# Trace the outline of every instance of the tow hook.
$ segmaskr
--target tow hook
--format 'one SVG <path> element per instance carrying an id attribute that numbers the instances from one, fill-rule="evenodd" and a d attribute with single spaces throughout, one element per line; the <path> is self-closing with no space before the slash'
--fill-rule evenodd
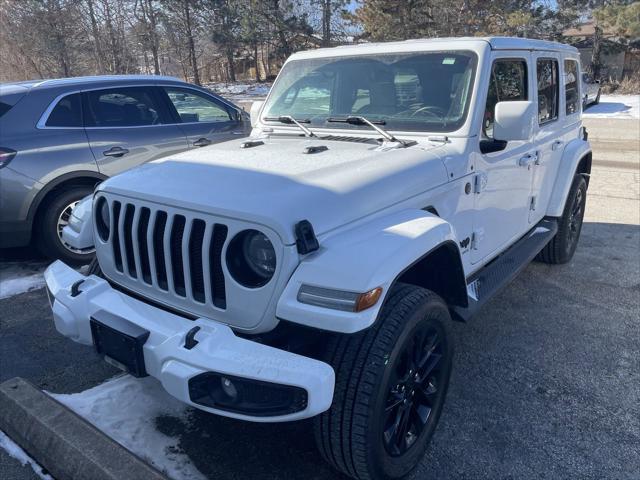
<path id="1" fill-rule="evenodd" d="M 196 333 L 200 330 L 200 326 L 196 326 L 191 329 L 188 332 L 185 337 L 185 339 L 184 348 L 190 350 L 194 347 L 199 343 L 195 338 Z"/>
<path id="2" fill-rule="evenodd" d="M 70 290 L 70 295 L 71 297 L 75 297 L 79 295 L 83 291 L 78 287 L 85 281 L 84 279 L 80 279 L 73 283 Z"/>

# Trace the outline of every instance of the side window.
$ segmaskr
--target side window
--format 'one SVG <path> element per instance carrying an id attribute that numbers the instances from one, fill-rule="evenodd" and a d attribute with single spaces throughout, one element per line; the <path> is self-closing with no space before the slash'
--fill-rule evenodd
<path id="1" fill-rule="evenodd" d="M 483 133 L 488 139 L 493 139 L 493 128 L 495 116 L 495 107 L 498 102 L 511 101 L 522 101 L 528 99 L 527 84 L 527 64 L 525 60 L 521 59 L 506 59 L 504 60 L 496 60 L 492 67 L 490 82 L 483 122 Z"/>
<path id="2" fill-rule="evenodd" d="M 564 60 L 564 79 L 565 89 L 566 111 L 566 115 L 570 115 L 578 112 L 580 108 L 580 98 L 578 76 L 578 65 L 576 60 Z"/>
<path id="3" fill-rule="evenodd" d="M 558 82 L 558 62 L 553 59 L 538 59 L 537 64 L 538 107 L 538 119 L 540 125 L 550 122 L 558 118 L 559 83 Z"/>
<path id="4" fill-rule="evenodd" d="M 217 103 L 213 100 L 204 95 L 189 89 L 171 88 L 164 88 L 170 100 L 177 111 L 183 123 L 206 122 L 227 122 L 231 120 L 229 113 L 223 105 Z"/>
<path id="5" fill-rule="evenodd" d="M 163 114 L 152 88 L 143 87 L 127 87 L 86 92 L 86 105 L 85 126 L 92 127 L 122 127 L 156 125 L 165 123 L 161 117 Z"/>
<path id="6" fill-rule="evenodd" d="M 64 97 L 58 102 L 49 115 L 45 125 L 47 127 L 82 127 L 82 122 L 80 93 L 76 93 Z"/>

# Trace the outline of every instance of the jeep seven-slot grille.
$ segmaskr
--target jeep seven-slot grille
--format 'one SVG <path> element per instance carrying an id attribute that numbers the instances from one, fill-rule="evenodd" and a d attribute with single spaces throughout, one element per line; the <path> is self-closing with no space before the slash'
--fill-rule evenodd
<path id="1" fill-rule="evenodd" d="M 173 214 L 160 210 L 153 211 L 146 207 L 140 207 L 130 203 L 114 201 L 111 207 L 113 226 L 110 241 L 116 270 L 134 280 L 203 304 L 211 303 L 221 309 L 226 309 L 226 294 L 224 273 L 222 267 L 222 251 L 228 232 L 228 226 L 218 223 L 208 224 L 204 219 L 187 217 L 179 214 Z"/>

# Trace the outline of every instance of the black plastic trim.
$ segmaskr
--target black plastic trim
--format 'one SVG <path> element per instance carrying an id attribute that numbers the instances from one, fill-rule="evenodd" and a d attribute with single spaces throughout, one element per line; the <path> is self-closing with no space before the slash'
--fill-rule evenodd
<path id="1" fill-rule="evenodd" d="M 304 255 L 310 253 L 319 249 L 319 242 L 315 234 L 312 224 L 307 220 L 302 220 L 296 224 L 294 228 L 295 232 L 297 250 L 299 254 Z"/>
<path id="2" fill-rule="evenodd" d="M 90 324 L 94 346 L 97 352 L 102 355 L 114 360 L 126 368 L 127 372 L 137 377 L 143 377 L 147 376 L 144 360 L 143 347 L 149 336 L 150 332 L 135 324 L 123 318 L 105 311 L 97 311 L 90 319 Z"/>
<path id="3" fill-rule="evenodd" d="M 308 404 L 308 393 L 304 388 L 300 387 L 229 375 L 212 371 L 199 374 L 189 379 L 188 383 L 189 395 L 190 400 L 199 405 L 223 411 L 257 417 L 273 417 L 292 414 L 306 409 Z M 214 394 L 220 391 L 213 388 L 224 379 L 228 379 L 232 383 L 241 388 L 238 398 L 241 402 L 234 406 L 232 402 L 225 402 L 215 398 Z M 269 393 L 276 396 L 269 405 Z M 282 397 L 286 398 L 284 402 Z"/>
<path id="4" fill-rule="evenodd" d="M 485 304 L 505 287 L 524 269 L 556 234 L 558 227 L 557 218 L 545 218 L 537 224 L 526 234 L 504 252 L 467 279 L 466 284 L 470 285 L 477 280 L 477 301 L 470 297 L 467 308 L 457 306 L 453 308 L 453 312 L 458 319 L 465 321 L 469 320 Z"/>

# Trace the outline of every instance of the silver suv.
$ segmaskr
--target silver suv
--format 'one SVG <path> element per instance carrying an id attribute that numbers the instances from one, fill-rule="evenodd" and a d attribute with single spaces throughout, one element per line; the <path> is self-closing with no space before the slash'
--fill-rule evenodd
<path id="1" fill-rule="evenodd" d="M 88 261 L 93 249 L 77 249 L 66 243 L 60 235 L 74 205 L 82 198 L 92 192 L 96 184 L 108 177 L 137 165 L 171 154 L 247 135 L 250 130 L 248 116 L 241 109 L 206 90 L 169 77 L 147 76 L 101 76 L 0 84 L 0 248 L 28 245 L 32 239 L 44 255 L 77 264 Z"/>

